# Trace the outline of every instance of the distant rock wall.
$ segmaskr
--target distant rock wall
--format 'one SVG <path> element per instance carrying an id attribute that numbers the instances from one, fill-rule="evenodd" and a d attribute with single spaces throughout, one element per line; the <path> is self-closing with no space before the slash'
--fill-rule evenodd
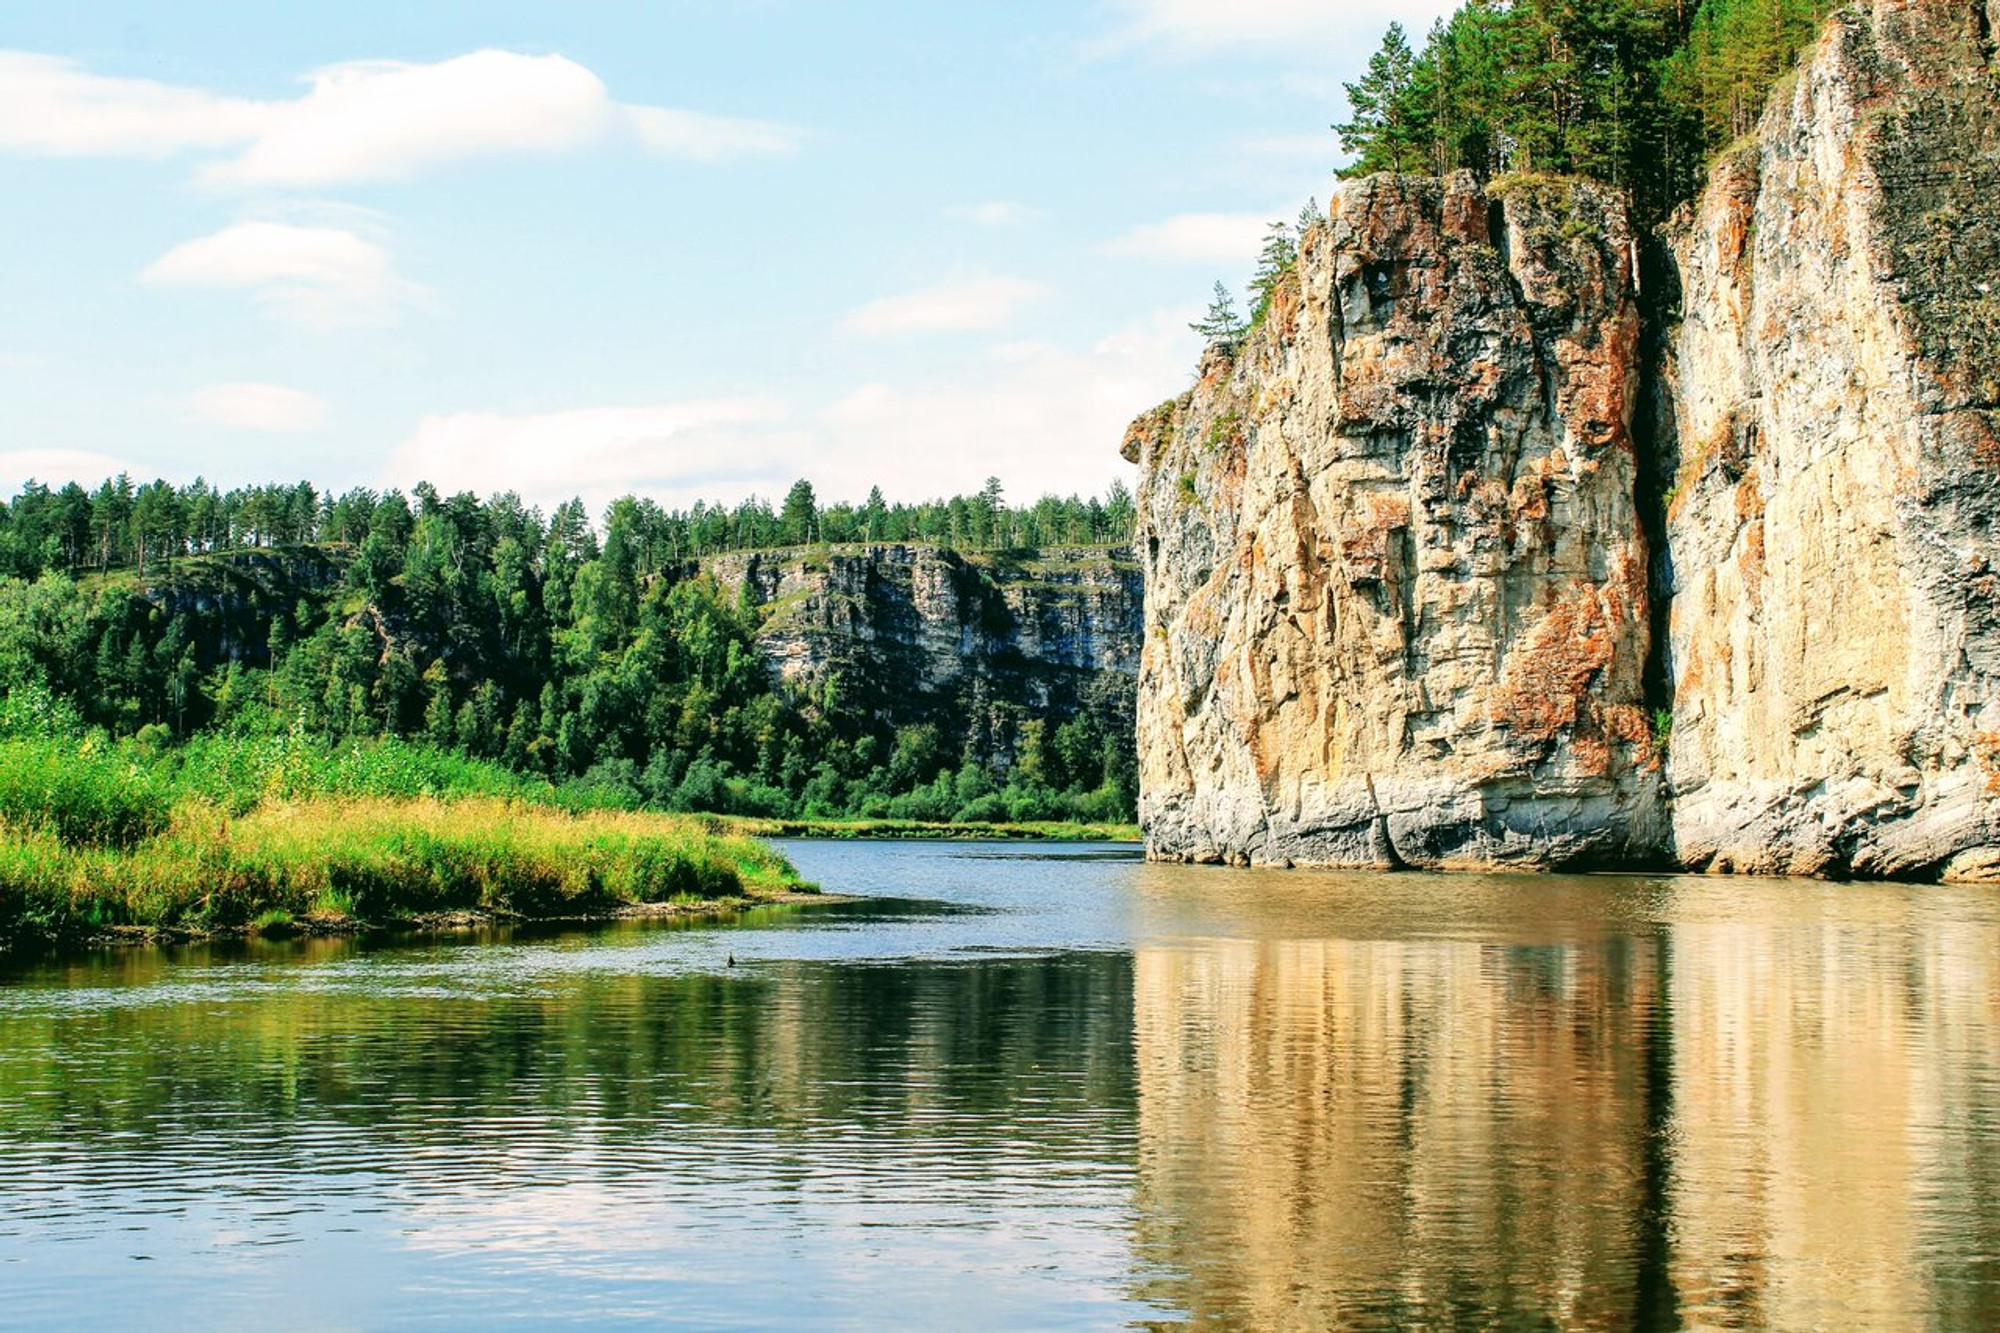
<path id="1" fill-rule="evenodd" d="M 1094 548 L 1046 548 L 1029 555 L 967 554 L 914 544 L 759 551 L 709 558 L 702 567 L 735 597 L 748 581 L 765 618 L 758 640 L 776 675 L 795 691 L 823 691 L 832 680 L 843 701 L 898 726 L 937 720 L 949 731 L 975 703 L 1008 705 L 1059 722 L 1090 702 L 1100 714 L 1129 719 L 1141 637 L 1139 569 L 1124 553 Z M 993 738 L 1004 752 L 1007 737 Z"/>
<path id="2" fill-rule="evenodd" d="M 1616 194 L 1581 182 L 1379 177 L 1348 183 L 1258 326 L 1238 347 L 1210 348 L 1191 392 L 1135 421 L 1124 447 L 1140 468 L 1138 549 L 1148 581 L 1138 709 L 1142 823 L 1159 858 L 1343 865 L 1554 866 L 1660 859 L 1714 870 L 2000 878 L 2000 72 L 2000 0 L 1880 0 L 1837 17 L 1748 143 L 1732 153 L 1642 283 L 1635 240 Z"/>

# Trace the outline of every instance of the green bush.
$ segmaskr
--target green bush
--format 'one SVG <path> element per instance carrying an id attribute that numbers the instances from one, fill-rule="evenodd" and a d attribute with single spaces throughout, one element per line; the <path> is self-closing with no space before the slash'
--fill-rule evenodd
<path id="1" fill-rule="evenodd" d="M 43 831 L 68 846 L 130 846 L 167 828 L 171 813 L 171 794 L 151 773 L 90 743 L 64 740 L 17 740 L 0 742 L 0 819 L 18 830 Z"/>

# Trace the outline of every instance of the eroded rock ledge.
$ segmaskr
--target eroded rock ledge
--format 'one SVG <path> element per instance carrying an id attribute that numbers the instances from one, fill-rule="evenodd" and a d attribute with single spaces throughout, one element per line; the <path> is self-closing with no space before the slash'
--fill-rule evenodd
<path id="1" fill-rule="evenodd" d="M 1661 242 L 1668 272 L 1641 289 L 1637 244 L 1617 194 L 1583 182 L 1378 177 L 1349 184 L 1256 329 L 1236 348 L 1211 348 L 1193 391 L 1136 421 L 1125 448 L 1141 469 L 1139 551 L 1146 573 L 1146 635 L 1138 688 L 1141 815 L 1153 856 L 1278 864 L 1547 867 L 1661 860 L 1716 870 L 1930 877 L 2000 875 L 2000 256 L 2000 76 L 1992 50 L 2000 0 L 1886 0 L 1838 17 L 1748 144 L 1719 166 L 1694 216 Z"/>

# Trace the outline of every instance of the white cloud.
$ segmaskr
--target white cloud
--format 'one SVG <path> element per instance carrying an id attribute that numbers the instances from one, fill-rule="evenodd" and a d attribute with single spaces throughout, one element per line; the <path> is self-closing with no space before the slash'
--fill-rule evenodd
<path id="1" fill-rule="evenodd" d="M 406 487 L 427 479 L 446 491 L 470 490 L 484 495 L 509 489 L 546 508 L 580 494 L 596 515 L 613 498 L 633 492 L 678 505 L 761 489 L 774 494 L 796 476 L 807 445 L 802 434 L 786 426 L 782 410 L 774 404 L 745 399 L 581 409 L 532 414 L 464 412 L 426 416 L 390 457 L 382 484 Z"/>
<path id="2" fill-rule="evenodd" d="M 806 135 L 796 127 L 775 122 L 723 117 L 672 108 L 633 106 L 623 110 L 643 146 L 662 156 L 700 162 L 720 162 L 742 157 L 787 154 L 797 150 Z"/>
<path id="3" fill-rule="evenodd" d="M 139 279 L 147 285 L 247 289 L 258 302 L 298 322 L 315 328 L 386 321 L 402 308 L 426 299 L 426 290 L 398 276 L 386 249 L 354 231 L 332 226 L 309 226 L 269 221 L 245 221 L 175 247 L 144 270 Z"/>
<path id="4" fill-rule="evenodd" d="M 1041 298 L 1048 291 L 1042 284 L 1022 279 L 999 277 L 975 277 L 949 280 L 917 291 L 878 299 L 851 311 L 843 321 L 844 329 L 866 335 L 892 335 L 928 332 L 958 332 L 996 329 L 1010 322 L 1022 306 Z"/>
<path id="5" fill-rule="evenodd" d="M 1136 228 L 1101 247 L 1106 254 L 1172 262 L 1246 265 L 1255 258 L 1270 222 L 1290 215 L 1282 210 L 1273 215 L 1240 213 L 1187 213 Z"/>
<path id="6" fill-rule="evenodd" d="M 990 201 L 981 203 L 949 206 L 943 212 L 948 220 L 968 222 L 978 226 L 997 228 L 1023 225 L 1044 219 L 1047 215 L 1044 211 L 1011 201 Z"/>
<path id="7" fill-rule="evenodd" d="M 142 466 L 103 453 L 63 449 L 26 449 L 0 452 L 0 493 L 15 494 L 30 479 L 55 488 L 74 480 L 89 487 L 121 473 L 130 473 L 136 477 L 148 477 L 152 474 Z"/>
<path id="8" fill-rule="evenodd" d="M 1418 42 L 1436 19 L 1456 9 L 1458 0 L 1363 0 L 1359 3 L 1330 3 L 1326 0 L 1110 0 L 1112 30 L 1097 44 L 1099 49 L 1156 48 L 1177 56 L 1205 56 L 1223 54 L 1271 55 L 1288 58 L 1335 49 L 1371 50 L 1390 22 L 1400 21 Z"/>
<path id="9" fill-rule="evenodd" d="M 915 385 L 880 382 L 858 387 L 820 415 L 824 438 L 805 473 L 828 498 L 863 496 L 872 483 L 898 498 L 916 498 L 975 490 L 987 475 L 998 475 L 1016 498 L 1031 498 L 1047 491 L 1099 491 L 1115 479 L 1132 480 L 1117 450 L 1133 416 L 1187 386 L 1200 343 L 1185 327 L 1194 311 L 1169 311 L 1131 325 L 1082 352 L 1034 342 L 1005 344 L 958 375 Z"/>
<path id="10" fill-rule="evenodd" d="M 177 88 L 147 80 L 111 78 L 92 74 L 68 60 L 29 52 L 0 51 L 0 150 L 39 156 L 164 156 L 190 149 L 222 149 L 252 138 L 267 109 L 255 102 L 217 97 L 202 90 Z"/>
<path id="11" fill-rule="evenodd" d="M 254 139 L 235 159 L 207 167 L 204 178 L 215 182 L 299 186 L 404 178 L 447 161 L 512 154 L 552 153 L 578 147 L 606 134 L 613 107 L 602 83 L 592 72 L 560 56 L 527 56 L 501 51 L 481 51 L 432 64 L 360 62 L 332 66 L 314 74 L 309 92 L 298 101 L 270 105 Z"/>
<path id="12" fill-rule="evenodd" d="M 564 57 L 483 50 L 428 64 L 383 61 L 340 63 L 313 73 L 308 91 L 294 100 L 255 101 L 221 97 L 201 89 L 93 74 L 71 61 L 28 52 L 0 52 L 0 150 L 47 156 L 165 156 L 181 152 L 234 153 L 206 163 L 200 178 L 216 184 L 304 187 L 404 179 L 448 162 L 511 155 L 553 154 L 626 139 L 662 156 L 707 162 L 793 150 L 801 137 L 792 127 L 668 108 L 620 104 L 592 71 Z"/>
<path id="13" fill-rule="evenodd" d="M 268 432 L 296 432 L 312 430 L 324 424 L 328 413 L 326 402 L 307 392 L 279 385 L 249 382 L 234 382 L 212 386 L 189 396 L 184 405 L 189 418 L 201 424 Z"/>
<path id="14" fill-rule="evenodd" d="M 1093 493 L 1131 473 L 1117 452 L 1126 427 L 1136 414 L 1187 386 L 1200 343 L 1185 327 L 1194 309 L 1161 312 L 1080 351 L 1040 342 L 1003 343 L 964 364 L 958 372 L 911 383 L 879 382 L 859 386 L 814 414 L 795 416 L 773 401 L 737 400 L 584 408 L 543 413 L 464 412 L 426 416 L 390 458 L 377 484 L 406 488 L 425 479 L 448 491 L 516 491 L 545 509 L 580 494 L 594 515 L 620 494 L 635 493 L 675 507 L 760 494 L 775 503 L 794 479 L 808 477 L 824 499 L 858 501 L 876 484 L 893 498 L 911 500 L 976 490 L 988 475 L 998 475 L 1018 499 L 1049 491 Z"/>

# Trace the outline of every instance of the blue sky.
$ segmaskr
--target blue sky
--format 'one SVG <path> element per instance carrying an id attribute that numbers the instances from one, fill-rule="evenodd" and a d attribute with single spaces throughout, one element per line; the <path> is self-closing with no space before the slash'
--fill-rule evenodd
<path id="1" fill-rule="evenodd" d="M 827 496 L 925 498 L 1000 476 L 1012 495 L 1098 490 L 1128 472 L 1115 451 L 1125 420 L 1188 384 L 1198 347 L 1186 328 L 1216 277 L 1241 285 L 1265 219 L 1288 217 L 1331 186 L 1341 81 L 1352 78 L 1392 17 L 1420 33 L 1443 4 L 1188 0 L 965 4 L 712 0 L 702 3 L 181 3 L 9 4 L 0 16 L 0 487 L 118 471 L 222 482 L 310 479 L 323 484 L 518 490 L 542 505 L 579 493 L 596 506 L 629 489 L 672 503 L 776 493 L 804 474 Z"/>

